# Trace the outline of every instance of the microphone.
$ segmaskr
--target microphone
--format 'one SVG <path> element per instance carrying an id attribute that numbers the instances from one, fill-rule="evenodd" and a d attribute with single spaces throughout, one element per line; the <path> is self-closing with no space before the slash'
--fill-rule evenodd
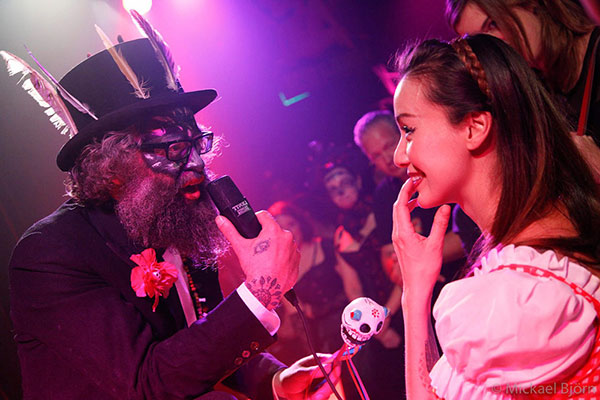
<path id="1" fill-rule="evenodd" d="M 207 191 L 213 202 L 221 214 L 229 220 L 243 237 L 249 239 L 257 237 L 262 228 L 253 210 L 248 201 L 242 194 L 229 176 L 225 175 L 207 184 Z M 283 295 L 292 305 L 296 306 L 298 302 L 294 291 L 291 289 Z"/>
<path id="2" fill-rule="evenodd" d="M 243 237 L 248 239 L 257 237 L 262 228 L 254 212 L 246 198 L 242 194 L 229 176 L 222 176 L 222 177 L 208 183 L 206 188 L 215 205 L 221 214 L 231 221 L 237 230 Z"/>

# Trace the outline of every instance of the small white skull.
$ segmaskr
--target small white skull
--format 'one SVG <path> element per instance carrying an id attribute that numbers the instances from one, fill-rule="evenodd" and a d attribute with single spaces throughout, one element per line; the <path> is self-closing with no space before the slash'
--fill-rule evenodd
<path id="1" fill-rule="evenodd" d="M 384 321 L 388 314 L 388 310 L 371 299 L 366 297 L 361 297 L 354 300 L 345 307 L 342 316 L 341 335 L 343 340 L 348 346 L 353 347 L 360 346 L 367 342 L 374 334 L 378 334 L 383 329 Z"/>

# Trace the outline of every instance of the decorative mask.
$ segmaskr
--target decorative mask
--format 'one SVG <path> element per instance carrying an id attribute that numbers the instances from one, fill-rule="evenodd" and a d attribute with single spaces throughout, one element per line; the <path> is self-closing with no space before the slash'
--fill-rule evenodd
<path id="1" fill-rule="evenodd" d="M 378 334 L 383 329 L 384 321 L 388 314 L 388 310 L 371 299 L 366 297 L 361 297 L 354 300 L 345 307 L 342 316 L 341 335 L 343 340 L 348 346 L 353 347 L 360 346 L 367 342 L 374 334 Z"/>

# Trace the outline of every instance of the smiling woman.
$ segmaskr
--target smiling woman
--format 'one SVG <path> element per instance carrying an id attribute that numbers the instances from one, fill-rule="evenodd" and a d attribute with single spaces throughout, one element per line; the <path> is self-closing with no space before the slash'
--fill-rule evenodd
<path id="1" fill-rule="evenodd" d="M 445 110 L 430 102 L 424 93 L 426 86 L 419 80 L 405 79 L 399 84 L 396 94 L 395 103 L 402 107 L 402 111 L 398 110 L 397 120 L 400 127 L 402 138 L 396 152 L 395 160 L 397 165 L 408 168 L 408 175 L 414 182 L 419 184 L 419 205 L 424 208 L 429 208 L 446 203 L 460 203 L 464 196 L 459 189 L 465 188 L 462 183 L 466 174 L 466 168 L 470 164 L 469 151 L 463 144 L 461 136 L 456 134 L 454 126 L 448 120 Z M 436 154 L 435 158 L 431 160 L 430 154 Z M 409 164 L 407 154 L 411 155 Z"/>
<path id="2" fill-rule="evenodd" d="M 406 370 L 408 399 L 502 399 L 508 394 L 502 388 L 533 386 L 559 382 L 574 386 L 600 375 L 600 369 L 592 366 L 600 357 L 595 351 L 598 314 L 600 310 L 600 234 L 596 228 L 600 222 L 600 194 L 589 169 L 569 136 L 567 123 L 524 60 L 504 42 L 488 35 L 478 35 L 448 43 L 432 40 L 408 48 L 399 60 L 400 83 L 395 93 L 394 110 L 403 134 L 394 156 L 397 165 L 407 168 L 411 178 L 404 184 L 395 206 L 393 239 L 404 282 L 403 308 L 407 349 Z M 429 329 L 429 313 L 432 289 L 440 270 L 443 238 L 450 210 L 444 205 L 437 213 L 430 236 L 426 238 L 414 232 L 409 213 L 416 204 L 409 198 L 418 191 L 418 203 L 427 208 L 456 201 L 484 232 L 479 255 L 469 277 L 445 285 L 434 307 L 437 335 L 445 356 L 434 356 L 435 346 L 424 341 L 424 337 L 434 338 Z"/>

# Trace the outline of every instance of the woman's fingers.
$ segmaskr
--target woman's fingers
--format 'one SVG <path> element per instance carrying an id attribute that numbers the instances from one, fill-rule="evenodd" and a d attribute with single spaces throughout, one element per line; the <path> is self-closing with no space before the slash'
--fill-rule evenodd
<path id="1" fill-rule="evenodd" d="M 417 198 L 416 198 L 409 200 L 409 202 L 407 203 L 407 207 L 410 214 L 417 206 L 418 204 Z"/>
<path id="2" fill-rule="evenodd" d="M 447 228 L 451 212 L 451 207 L 446 204 L 440 207 L 435 214 L 434 219 L 430 233 L 429 238 L 434 243 L 439 243 L 443 245 L 444 237 L 446 233 Z"/>
<path id="3" fill-rule="evenodd" d="M 416 187 L 411 179 L 407 179 L 401 189 L 393 208 L 393 233 L 395 238 L 401 231 L 408 232 L 414 232 L 414 228 L 411 221 L 410 213 L 416 206 L 416 199 L 409 200 L 416 191 Z"/>

